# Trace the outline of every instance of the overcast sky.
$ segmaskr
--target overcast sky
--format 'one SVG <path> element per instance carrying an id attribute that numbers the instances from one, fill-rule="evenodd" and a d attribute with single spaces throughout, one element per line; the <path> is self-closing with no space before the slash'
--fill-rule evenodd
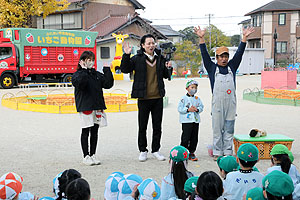
<path id="1" fill-rule="evenodd" d="M 144 11 L 142 10 L 137 11 L 141 14 L 141 17 L 151 20 L 153 25 L 171 25 L 172 28 L 177 31 L 189 26 L 195 26 L 199 24 L 201 26 L 207 26 L 209 21 L 208 18 L 208 14 L 214 14 L 211 18 L 211 23 L 215 25 L 220 29 L 228 36 L 239 34 L 240 29 L 238 23 L 246 19 L 248 19 L 251 17 L 244 17 L 245 14 L 268 3 L 273 0 L 137 0 L 145 7 L 146 7 Z"/>

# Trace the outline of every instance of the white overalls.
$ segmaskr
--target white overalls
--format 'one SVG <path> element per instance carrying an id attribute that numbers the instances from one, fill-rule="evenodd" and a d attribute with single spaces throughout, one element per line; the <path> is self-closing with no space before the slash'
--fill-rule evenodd
<path id="1" fill-rule="evenodd" d="M 212 98 L 212 117 L 213 139 L 213 154 L 218 156 L 223 155 L 232 155 L 233 151 L 233 142 L 234 126 L 236 114 L 236 95 L 234 81 L 234 76 L 229 66 L 228 69 L 228 74 L 221 74 L 217 66 L 215 74 L 215 79 Z"/>

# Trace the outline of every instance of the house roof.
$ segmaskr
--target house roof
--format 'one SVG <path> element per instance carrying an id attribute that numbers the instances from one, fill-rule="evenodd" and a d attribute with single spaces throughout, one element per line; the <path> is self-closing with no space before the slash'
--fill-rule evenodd
<path id="1" fill-rule="evenodd" d="M 250 24 L 251 23 L 251 19 L 247 19 L 242 21 L 237 25 L 244 24 Z"/>
<path id="2" fill-rule="evenodd" d="M 111 36 L 109 37 L 100 39 L 96 39 L 96 43 L 99 44 L 103 44 L 112 42 L 116 40 L 116 38 Z M 141 38 L 140 36 L 133 34 L 128 34 L 130 38 L 137 39 L 135 40 L 140 40 Z"/>
<path id="3" fill-rule="evenodd" d="M 246 14 L 244 15 L 247 16 L 260 12 L 273 11 L 289 11 L 300 10 L 300 1 L 298 0 L 274 0 Z"/>
<path id="4" fill-rule="evenodd" d="M 128 26 L 135 23 L 139 23 L 143 28 L 147 27 L 155 33 L 154 35 L 159 39 L 167 39 L 166 36 L 159 31 L 148 23 L 143 19 L 136 13 L 136 14 L 132 16 L 116 15 L 109 15 L 103 19 L 93 25 L 89 28 L 88 27 L 88 31 L 97 31 L 98 33 L 98 38 L 103 38 L 110 37 L 111 34 L 118 31 L 121 31 Z"/>
<path id="5" fill-rule="evenodd" d="M 135 9 L 140 9 L 144 10 L 146 8 L 136 0 L 127 0 L 130 2 L 134 5 Z M 68 2 L 73 3 L 87 1 L 89 0 L 68 0 Z"/>
<path id="6" fill-rule="evenodd" d="M 151 25 L 163 34 L 168 37 L 176 36 L 180 36 L 183 37 L 184 35 L 179 32 L 172 29 L 170 25 Z"/>

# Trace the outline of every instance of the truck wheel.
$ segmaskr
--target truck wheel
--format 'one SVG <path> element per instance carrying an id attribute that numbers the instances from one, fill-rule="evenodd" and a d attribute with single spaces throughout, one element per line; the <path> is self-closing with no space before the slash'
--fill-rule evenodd
<path id="1" fill-rule="evenodd" d="M 66 83 L 72 82 L 72 75 L 71 74 L 67 74 L 63 79 L 63 82 L 68 82 Z"/>
<path id="2" fill-rule="evenodd" d="M 10 74 L 4 74 L 1 79 L 1 86 L 5 89 L 9 89 L 13 87 L 15 83 L 15 78 Z"/>

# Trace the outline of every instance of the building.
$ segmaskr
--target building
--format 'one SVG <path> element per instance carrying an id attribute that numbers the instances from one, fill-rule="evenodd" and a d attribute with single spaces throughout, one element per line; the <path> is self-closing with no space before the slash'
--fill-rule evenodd
<path id="1" fill-rule="evenodd" d="M 249 40 L 248 47 L 255 48 L 265 48 L 265 57 L 266 61 L 273 62 L 275 56 L 276 62 L 300 62 L 300 0 L 274 0 L 244 15 L 252 17 L 251 18 L 250 24 L 255 28 L 255 32 L 249 36 Z M 277 35 L 276 46 L 275 45 L 274 35 L 276 30 Z M 240 24 L 246 25 L 250 22 L 244 21 Z"/>
<path id="2" fill-rule="evenodd" d="M 154 29 L 155 28 L 164 35 L 168 38 L 168 40 L 173 42 L 174 43 L 182 42 L 184 35 L 179 32 L 172 29 L 170 25 L 153 25 Z"/>
<path id="3" fill-rule="evenodd" d="M 49 15 L 44 19 L 41 17 L 37 17 L 37 28 L 42 29 L 51 29 L 74 30 L 81 30 L 94 31 L 98 32 L 97 43 L 97 50 L 98 66 L 109 65 L 112 60 L 114 59 L 116 42 L 114 37 L 112 37 L 112 33 L 116 33 L 120 31 L 130 36 L 125 40 L 134 46 L 134 54 L 138 48 L 140 39 L 144 34 L 149 33 L 153 34 L 158 39 L 167 39 L 167 37 L 160 32 L 149 23 L 151 22 L 142 18 L 135 11 L 139 9 L 145 9 L 145 7 L 135 0 L 120 0 L 116 1 L 108 0 L 69 0 L 70 4 L 66 10 Z"/>

